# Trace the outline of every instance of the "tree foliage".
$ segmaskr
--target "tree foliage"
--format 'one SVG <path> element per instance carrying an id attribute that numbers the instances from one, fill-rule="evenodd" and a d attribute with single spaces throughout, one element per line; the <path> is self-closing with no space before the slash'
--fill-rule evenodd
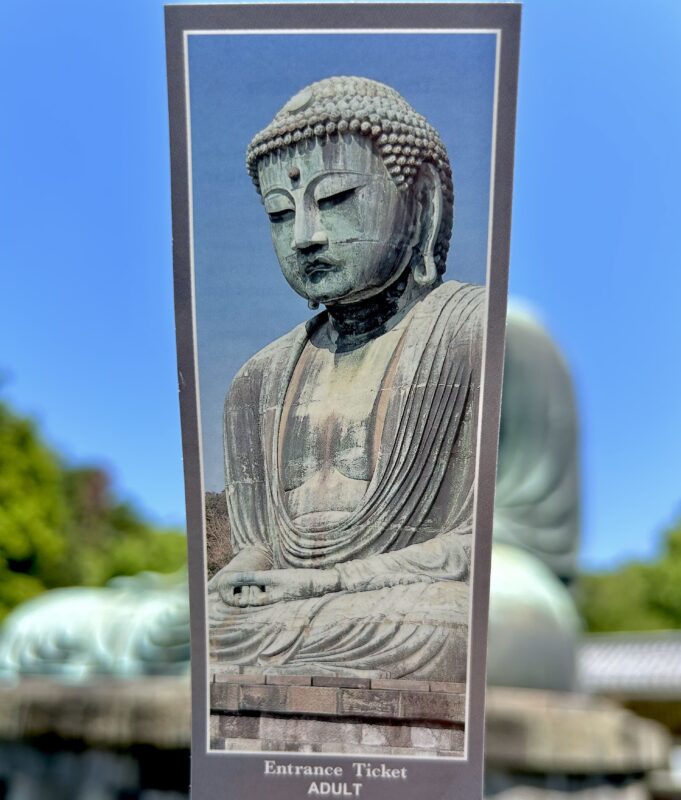
<path id="1" fill-rule="evenodd" d="M 681 628 L 681 520 L 664 535 L 662 552 L 656 560 L 642 563 L 629 563 L 614 571 L 582 576 L 580 584 L 580 607 L 588 629 L 593 632 L 648 630 Z"/>
<path id="2" fill-rule="evenodd" d="M 230 539 L 230 527 L 225 492 L 206 492 L 205 499 L 206 547 L 206 561 L 208 578 L 210 578 L 231 560 L 233 554 Z"/>
<path id="3" fill-rule="evenodd" d="M 74 585 L 100 586 L 115 575 L 130 575 L 145 570 L 172 572 L 182 568 L 186 558 L 186 540 L 180 531 L 161 531 L 143 519 L 135 509 L 114 497 L 109 476 L 100 468 L 70 468 L 44 443 L 34 423 L 12 411 L 7 403 L 0 401 L 0 618 L 4 617 L 14 606 L 50 588 Z"/>

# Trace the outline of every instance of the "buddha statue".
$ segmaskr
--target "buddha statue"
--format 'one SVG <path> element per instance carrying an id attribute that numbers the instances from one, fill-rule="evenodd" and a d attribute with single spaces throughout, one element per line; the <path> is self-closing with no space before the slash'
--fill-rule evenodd
<path id="1" fill-rule="evenodd" d="M 155 675 L 182 675 L 188 671 L 189 653 L 189 606 L 185 571 L 173 575 L 145 572 L 132 576 L 117 576 L 101 587 L 78 586 L 50 590 L 19 605 L 4 619 L 0 628 L 0 680 L 25 675 L 48 675 L 65 677 L 70 681 L 86 680 L 105 675 L 132 677 Z"/>
<path id="2" fill-rule="evenodd" d="M 580 520 L 577 411 L 571 376 L 557 345 L 529 309 L 511 304 L 508 318 L 494 520 L 487 667 L 489 684 L 566 691 L 576 688 L 576 655 L 583 628 L 570 590 L 576 578 Z"/>
<path id="3" fill-rule="evenodd" d="M 527 307 L 510 305 L 508 317 L 492 561 L 487 671 L 489 684 L 566 691 L 575 689 L 576 654 L 582 626 L 570 590 L 576 576 L 579 525 L 578 426 L 572 379 L 556 344 Z M 0 678 L 25 674 L 54 674 L 85 678 L 95 674 L 136 675 L 177 673 L 186 670 L 189 653 L 189 622 L 185 582 L 178 578 L 142 574 L 133 578 L 116 578 L 103 588 L 78 587 L 54 590 L 17 607 L 0 626 Z M 223 536 L 229 533 L 223 517 L 214 521 Z"/>
<path id="4" fill-rule="evenodd" d="M 325 309 L 252 357 L 237 374 L 226 397 L 224 420 L 226 494 L 234 556 L 207 584 L 211 660 L 260 669 L 266 673 L 465 680 L 475 465 L 485 288 L 443 279 L 453 220 L 453 188 L 449 159 L 438 133 L 394 89 L 361 77 L 333 77 L 308 86 L 292 98 L 248 147 L 247 167 L 268 215 L 273 244 L 286 282 L 314 309 Z"/>

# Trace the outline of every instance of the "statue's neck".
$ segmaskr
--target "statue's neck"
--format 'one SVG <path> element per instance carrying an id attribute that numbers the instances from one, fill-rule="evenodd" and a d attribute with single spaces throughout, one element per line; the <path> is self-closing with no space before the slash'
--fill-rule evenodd
<path id="1" fill-rule="evenodd" d="M 416 284 L 409 268 L 403 275 L 379 293 L 356 303 L 328 305 L 327 310 L 329 317 L 330 335 L 339 350 L 353 349 L 383 334 L 399 322 L 416 302 L 430 292 L 436 285 L 425 287 Z"/>

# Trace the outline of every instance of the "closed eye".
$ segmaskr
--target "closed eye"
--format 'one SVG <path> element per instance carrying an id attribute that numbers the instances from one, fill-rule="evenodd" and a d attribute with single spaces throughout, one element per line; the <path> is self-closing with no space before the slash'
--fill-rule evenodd
<path id="1" fill-rule="evenodd" d="M 271 223 L 280 223 L 292 220 L 294 217 L 294 211 L 291 209 L 284 209 L 279 211 L 268 212 L 268 216 Z"/>
<path id="2" fill-rule="evenodd" d="M 353 196 L 357 187 L 350 188 L 318 200 L 318 207 L 322 210 L 330 209 L 341 204 Z"/>

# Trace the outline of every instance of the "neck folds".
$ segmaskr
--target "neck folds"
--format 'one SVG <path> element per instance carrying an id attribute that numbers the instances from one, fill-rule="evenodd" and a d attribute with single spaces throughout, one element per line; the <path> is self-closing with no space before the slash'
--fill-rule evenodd
<path id="1" fill-rule="evenodd" d="M 434 286 L 424 287 L 419 286 L 413 281 L 411 270 L 407 269 L 399 278 L 376 295 L 356 303 L 328 305 L 330 335 L 338 351 L 353 349 L 381 335 L 394 326 L 418 300 L 430 292 Z"/>

